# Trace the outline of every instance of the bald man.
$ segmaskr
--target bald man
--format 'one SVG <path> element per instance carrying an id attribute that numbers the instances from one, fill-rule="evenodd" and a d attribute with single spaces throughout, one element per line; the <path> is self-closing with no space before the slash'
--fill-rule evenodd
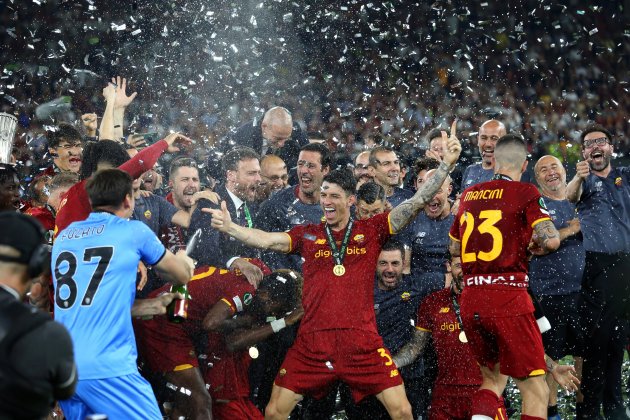
<path id="1" fill-rule="evenodd" d="M 260 162 L 262 183 L 259 183 L 257 190 L 257 201 L 261 202 L 269 198 L 272 194 L 285 188 L 288 184 L 288 173 L 286 164 L 281 158 L 275 155 L 265 155 Z"/>
<path id="2" fill-rule="evenodd" d="M 224 153 L 235 146 L 246 146 L 251 148 L 262 156 L 270 154 L 278 155 L 286 164 L 292 184 L 297 182 L 296 168 L 300 147 L 308 143 L 308 138 L 296 122 L 292 120 L 290 112 L 286 108 L 275 106 L 266 111 L 262 119 L 257 118 L 244 124 L 233 133 L 229 141 L 224 143 Z"/>
<path id="3" fill-rule="evenodd" d="M 492 119 L 484 122 L 479 129 L 478 136 L 478 146 L 482 161 L 470 165 L 465 169 L 462 182 L 462 190 L 478 183 L 489 181 L 493 177 L 495 164 L 494 153 L 494 149 L 499 138 L 507 134 L 505 126 L 502 122 Z"/>

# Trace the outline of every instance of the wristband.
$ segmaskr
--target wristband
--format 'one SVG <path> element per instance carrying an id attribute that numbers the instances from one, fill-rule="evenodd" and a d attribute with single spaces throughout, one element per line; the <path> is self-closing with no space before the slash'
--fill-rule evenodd
<path id="1" fill-rule="evenodd" d="M 271 322 L 270 323 L 272 329 L 274 333 L 278 333 L 281 330 L 286 327 L 286 322 L 284 318 L 280 318 L 282 319 L 275 320 Z"/>
<path id="2" fill-rule="evenodd" d="M 444 161 L 440 161 L 439 168 L 440 168 L 444 169 L 447 173 L 451 173 L 454 168 L 455 165 L 454 164 L 449 166 Z"/>

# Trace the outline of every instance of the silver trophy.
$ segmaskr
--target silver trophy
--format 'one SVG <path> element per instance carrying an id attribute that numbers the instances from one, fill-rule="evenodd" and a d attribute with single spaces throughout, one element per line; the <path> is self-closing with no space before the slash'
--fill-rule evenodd
<path id="1" fill-rule="evenodd" d="M 11 153 L 14 141 L 17 125 L 17 118 L 10 114 L 4 113 L 0 113 L 0 163 L 11 163 Z"/>

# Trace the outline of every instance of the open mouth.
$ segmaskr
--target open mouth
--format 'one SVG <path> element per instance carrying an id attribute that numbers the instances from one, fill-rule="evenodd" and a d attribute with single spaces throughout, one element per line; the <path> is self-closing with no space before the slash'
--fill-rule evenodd
<path id="1" fill-rule="evenodd" d="M 548 177 L 547 176 L 546 181 L 548 183 L 553 183 L 559 180 L 560 179 L 559 175 L 552 175 Z"/>
<path id="2" fill-rule="evenodd" d="M 591 159 L 595 161 L 602 161 L 604 158 L 604 153 L 600 151 L 596 151 L 591 154 Z"/>
<path id="3" fill-rule="evenodd" d="M 72 164 L 80 164 L 81 162 L 81 158 L 77 157 L 70 157 L 69 159 L 69 163 Z"/>
<path id="4" fill-rule="evenodd" d="M 324 207 L 324 214 L 327 219 L 335 217 L 336 211 L 333 207 Z"/>
<path id="5" fill-rule="evenodd" d="M 434 213 L 439 211 L 440 209 L 440 203 L 438 202 L 431 202 L 428 207 L 429 211 L 433 212 Z"/>
<path id="6" fill-rule="evenodd" d="M 300 184 L 301 182 L 302 187 L 309 187 L 313 185 L 313 182 L 311 177 L 302 176 L 300 179 Z"/>

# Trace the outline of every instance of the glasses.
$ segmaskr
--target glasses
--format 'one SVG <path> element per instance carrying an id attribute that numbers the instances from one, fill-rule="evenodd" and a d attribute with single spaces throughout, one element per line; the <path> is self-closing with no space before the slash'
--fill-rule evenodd
<path id="1" fill-rule="evenodd" d="M 301 168 L 304 167 L 308 168 L 306 169 L 312 170 L 316 169 L 318 166 L 318 165 L 313 163 L 302 160 L 301 160 L 297 162 L 297 166 Z"/>
<path id="2" fill-rule="evenodd" d="M 273 182 L 277 182 L 278 180 L 287 181 L 288 179 L 288 174 L 285 174 L 280 176 L 276 175 L 270 176 L 269 177 L 262 175 L 262 177 L 269 180 Z"/>
<path id="3" fill-rule="evenodd" d="M 610 143 L 608 138 L 606 137 L 600 137 L 602 138 L 590 139 L 584 140 L 583 145 L 584 148 L 590 148 L 596 145 L 602 146 Z"/>

